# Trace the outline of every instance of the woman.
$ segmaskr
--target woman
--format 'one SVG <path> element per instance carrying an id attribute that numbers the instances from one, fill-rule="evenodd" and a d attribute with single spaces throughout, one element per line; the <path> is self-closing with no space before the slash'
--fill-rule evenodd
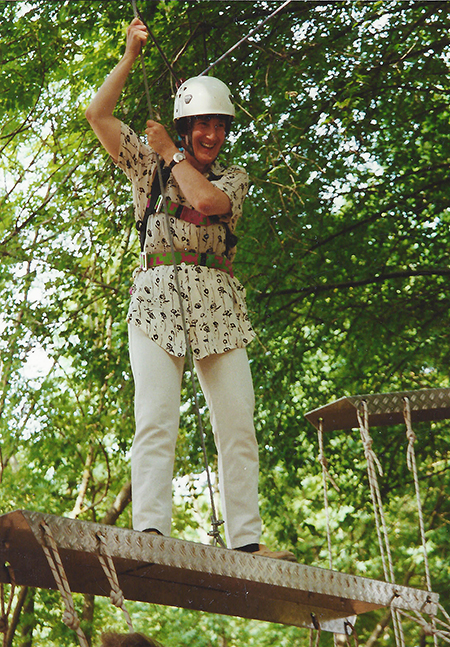
<path id="1" fill-rule="evenodd" d="M 230 127 L 234 112 L 229 90 L 221 81 L 212 77 L 195 77 L 182 84 L 175 99 L 174 117 L 176 127 L 183 143 L 183 151 L 177 147 L 162 124 L 152 120 L 147 122 L 146 144 L 127 126 L 114 117 L 113 112 L 127 77 L 147 37 L 147 31 L 140 19 L 134 19 L 128 29 L 125 55 L 99 90 L 86 112 L 87 118 L 104 147 L 132 182 L 135 216 L 141 231 L 141 267 L 135 272 L 128 317 L 131 366 L 135 383 L 136 432 L 132 449 L 133 527 L 138 530 L 170 535 L 173 467 L 179 420 L 180 392 L 186 347 L 182 316 L 164 212 L 160 213 L 160 188 L 156 178 L 156 155 L 163 161 L 168 174 L 165 188 L 170 216 L 170 226 L 178 270 L 178 283 L 197 374 L 208 405 L 218 454 L 219 483 L 227 544 L 230 548 L 282 559 L 295 559 L 290 551 L 275 553 L 260 544 L 261 524 L 258 502 L 258 450 L 253 422 L 254 398 L 251 376 L 245 346 L 255 337 L 247 315 L 244 289 L 233 276 L 232 268 L 236 239 L 233 232 L 240 215 L 248 184 L 246 171 L 236 166 L 225 168 L 216 161 Z"/>

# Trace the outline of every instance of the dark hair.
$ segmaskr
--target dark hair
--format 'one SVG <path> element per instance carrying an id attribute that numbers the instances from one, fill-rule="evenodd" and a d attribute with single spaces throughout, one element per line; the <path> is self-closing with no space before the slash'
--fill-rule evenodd
<path id="1" fill-rule="evenodd" d="M 122 634 L 111 632 L 109 632 L 102 635 L 101 639 L 102 641 L 100 647 L 162 647 L 161 644 L 139 633 L 134 633 Z"/>
<path id="2" fill-rule="evenodd" d="M 215 115 L 211 114 L 212 115 L 202 115 L 187 117 L 182 117 L 178 119 L 174 122 L 176 130 L 179 136 L 182 137 L 188 134 L 191 130 L 193 126 L 194 121 L 199 117 L 217 117 L 225 121 L 226 128 L 225 128 L 227 136 L 231 129 L 231 125 L 233 120 L 233 116 L 219 114 Z"/>

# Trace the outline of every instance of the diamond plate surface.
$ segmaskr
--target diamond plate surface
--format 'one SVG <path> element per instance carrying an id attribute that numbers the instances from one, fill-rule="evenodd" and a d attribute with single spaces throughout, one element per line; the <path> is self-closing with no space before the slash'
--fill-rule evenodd
<path id="1" fill-rule="evenodd" d="M 355 615 L 392 604 L 402 609 L 435 614 L 439 598 L 437 594 L 319 568 L 260 557 L 235 551 L 86 522 L 39 513 L 19 510 L 0 517 L 0 581 L 8 582 L 12 569 L 17 584 L 45 588 L 57 588 L 41 546 L 43 520 L 47 523 L 57 544 L 72 591 L 109 596 L 109 586 L 98 560 L 99 532 L 104 536 L 106 550 L 113 559 L 122 589 L 127 599 L 237 616 L 305 627 L 319 623 L 323 630 L 345 633 L 345 622 L 353 624 Z"/>
<path id="2" fill-rule="evenodd" d="M 446 419 L 450 418 L 450 388 L 427 389 L 412 391 L 395 392 L 382 394 L 360 395 L 345 397 L 307 413 L 304 415 L 312 425 L 318 429 L 322 420 L 323 431 L 343 430 L 358 427 L 357 411 L 361 410 L 363 401 L 367 404 L 370 426 L 381 426 L 398 424 L 404 422 L 403 413 L 405 398 L 409 398 L 412 421 L 429 421 Z"/>

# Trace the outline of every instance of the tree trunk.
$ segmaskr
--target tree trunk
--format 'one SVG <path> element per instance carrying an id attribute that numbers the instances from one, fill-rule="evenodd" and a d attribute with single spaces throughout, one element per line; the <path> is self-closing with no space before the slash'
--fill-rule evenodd
<path id="1" fill-rule="evenodd" d="M 33 637 L 33 630 L 35 625 L 34 614 L 34 601 L 35 589 L 28 589 L 25 596 L 25 599 L 21 615 L 22 619 L 21 634 L 22 640 L 20 643 L 19 647 L 32 647 Z"/>
<path id="2" fill-rule="evenodd" d="M 28 591 L 28 587 L 22 586 L 19 591 L 15 608 L 10 622 L 8 628 L 5 638 L 3 643 L 4 647 L 11 647 L 19 621 L 20 617 L 26 598 Z"/>

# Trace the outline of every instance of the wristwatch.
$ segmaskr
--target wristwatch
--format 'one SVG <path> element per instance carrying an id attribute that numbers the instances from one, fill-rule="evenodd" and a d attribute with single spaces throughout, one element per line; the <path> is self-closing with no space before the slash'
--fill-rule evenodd
<path id="1" fill-rule="evenodd" d="M 172 160 L 168 166 L 169 170 L 171 171 L 175 165 L 186 159 L 186 154 L 182 151 L 178 151 L 173 155 L 173 159 Z"/>

